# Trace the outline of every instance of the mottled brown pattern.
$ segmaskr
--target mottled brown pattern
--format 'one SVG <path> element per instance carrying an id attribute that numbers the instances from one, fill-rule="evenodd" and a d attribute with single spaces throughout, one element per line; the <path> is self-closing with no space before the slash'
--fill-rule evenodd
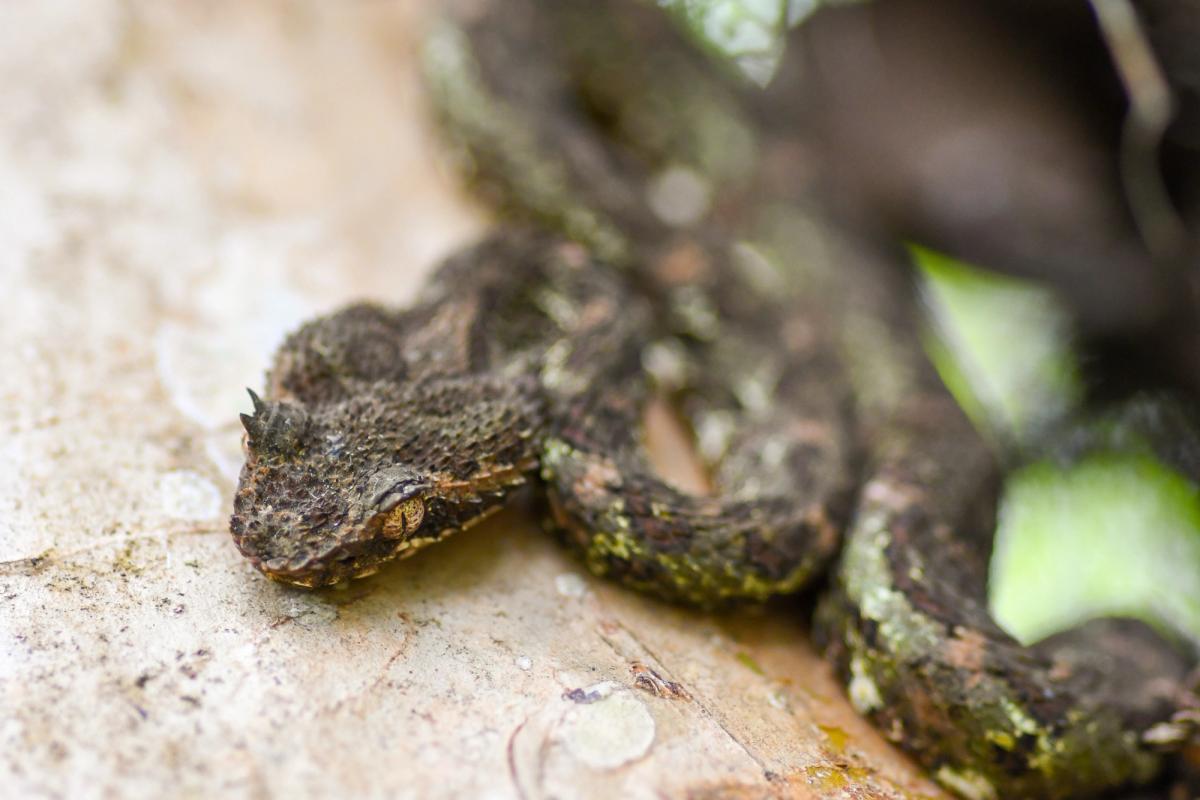
<path id="1" fill-rule="evenodd" d="M 878 327 L 902 377 L 855 434 L 854 402 L 840 348 L 838 308 L 878 305 L 880 272 L 850 272 L 813 286 L 785 271 L 746 265 L 735 235 L 747 204 L 722 197 L 695 225 L 673 228 L 658 219 L 644 198 L 654 169 L 683 162 L 706 180 L 731 183 L 727 197 L 744 198 L 730 155 L 739 148 L 705 149 L 705 125 L 716 117 L 730 141 L 756 134 L 733 92 L 648 9 L 625 1 L 484 0 L 434 34 L 428 59 L 431 96 L 472 183 L 507 215 L 568 238 L 510 228 L 443 265 L 413 307 L 400 312 L 363 304 L 309 324 L 284 343 L 270 376 L 268 396 L 245 421 L 247 458 L 231 524 L 236 543 L 255 565 L 274 578 L 313 587 L 364 574 L 497 510 L 516 487 L 535 480 L 547 490 L 552 520 L 593 571 L 666 598 L 705 606 L 799 590 L 825 569 L 845 528 L 847 542 L 815 624 L 856 705 L 949 788 L 969 798 L 1085 796 L 1155 776 L 1161 758 L 1151 736 L 1179 709 L 1184 661 L 1145 629 L 1113 621 L 1094 623 L 1030 649 L 1013 641 L 989 616 L 983 594 L 998 473 L 992 456 L 926 363 L 908 310 L 881 310 Z M 670 395 L 700 441 L 715 488 L 709 497 L 682 492 L 654 474 L 641 447 L 639 416 L 654 392 Z M 671 682 L 638 664 L 634 682 L 649 691 L 679 696 Z M 669 353 L 669 367 L 647 374 L 653 353 Z"/>

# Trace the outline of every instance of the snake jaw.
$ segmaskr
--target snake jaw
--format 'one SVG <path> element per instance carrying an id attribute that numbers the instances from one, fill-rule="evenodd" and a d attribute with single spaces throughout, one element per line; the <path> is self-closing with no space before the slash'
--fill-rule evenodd
<path id="1" fill-rule="evenodd" d="M 252 563 L 270 579 L 302 588 L 322 588 L 373 575 L 388 561 L 409 555 L 416 550 L 413 539 L 388 536 L 387 529 L 389 515 L 382 514 L 346 534 L 342 539 L 323 550 L 292 561 L 284 559 L 258 560 L 251 556 Z"/>

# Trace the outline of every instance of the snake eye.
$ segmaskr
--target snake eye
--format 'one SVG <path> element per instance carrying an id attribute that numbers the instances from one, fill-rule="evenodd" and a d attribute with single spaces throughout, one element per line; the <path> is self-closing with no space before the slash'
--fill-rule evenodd
<path id="1" fill-rule="evenodd" d="M 423 500 L 419 497 L 412 497 L 398 504 L 385 520 L 383 528 L 383 535 L 387 538 L 398 538 L 413 534 L 420 526 L 424 519 L 425 507 Z"/>
<path id="2" fill-rule="evenodd" d="M 421 526 L 425 516 L 425 504 L 422 496 L 430 487 L 417 473 L 405 466 L 391 466 L 377 472 L 368 481 L 365 490 L 365 501 L 374 513 L 386 515 L 383 521 L 382 536 L 391 539 L 398 539 L 411 535 Z"/>

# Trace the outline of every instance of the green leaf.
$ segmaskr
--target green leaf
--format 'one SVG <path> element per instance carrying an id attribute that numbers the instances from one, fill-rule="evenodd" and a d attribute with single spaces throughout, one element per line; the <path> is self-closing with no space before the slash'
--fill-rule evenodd
<path id="1" fill-rule="evenodd" d="M 1019 640 L 1029 643 L 1099 615 L 1130 615 L 1200 642 L 1200 491 L 1194 483 L 1156 460 L 1136 437 L 1103 436 L 1103 416 L 1082 424 L 1103 444 L 1072 466 L 1042 460 L 1015 472 L 1006 481 L 989 578 L 990 607 L 998 622 Z M 1027 454 L 1046 449 L 1045 434 L 1078 412 L 1083 388 L 1069 332 L 1071 319 L 1050 291 L 1037 284 L 984 272 L 922 247 L 910 248 L 919 269 L 930 325 L 927 348 L 944 381 L 980 430 L 1002 448 Z"/>
<path id="2" fill-rule="evenodd" d="M 799 24 L 820 7 L 840 0 L 658 0 L 659 5 L 679 18 L 690 35 L 706 48 L 733 64 L 743 76 L 761 86 L 766 85 L 773 75 L 783 54 L 785 34 L 789 28 Z"/>
<path id="3" fill-rule="evenodd" d="M 1082 384 L 1070 337 L 1071 319 L 1050 290 L 1037 284 L 977 269 L 925 248 L 913 246 L 909 249 L 923 276 L 922 292 L 933 328 L 931 355 L 945 382 L 978 427 L 995 440 L 1020 447 L 1035 441 L 1040 434 L 1075 408 L 1082 397 Z"/>
<path id="4" fill-rule="evenodd" d="M 1046 463 L 1035 464 L 1012 475 L 1007 482 L 991 566 L 990 603 L 997 621 L 1022 642 L 1034 641 L 1088 618 L 1109 615 L 1134 616 L 1159 627 L 1183 633 L 1200 642 L 1200 492 L 1194 484 L 1146 455 L 1098 454 L 1068 468 Z"/>

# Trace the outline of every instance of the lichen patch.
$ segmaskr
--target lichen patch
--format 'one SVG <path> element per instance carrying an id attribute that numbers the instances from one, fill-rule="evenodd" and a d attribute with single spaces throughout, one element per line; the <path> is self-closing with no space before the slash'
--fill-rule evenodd
<path id="1" fill-rule="evenodd" d="M 654 741 L 656 732 L 655 722 L 643 702 L 628 691 L 620 691 L 593 703 L 577 705 L 564 717 L 561 738 L 565 747 L 578 761 L 594 769 L 614 769 L 642 758 L 648 753 Z"/>

